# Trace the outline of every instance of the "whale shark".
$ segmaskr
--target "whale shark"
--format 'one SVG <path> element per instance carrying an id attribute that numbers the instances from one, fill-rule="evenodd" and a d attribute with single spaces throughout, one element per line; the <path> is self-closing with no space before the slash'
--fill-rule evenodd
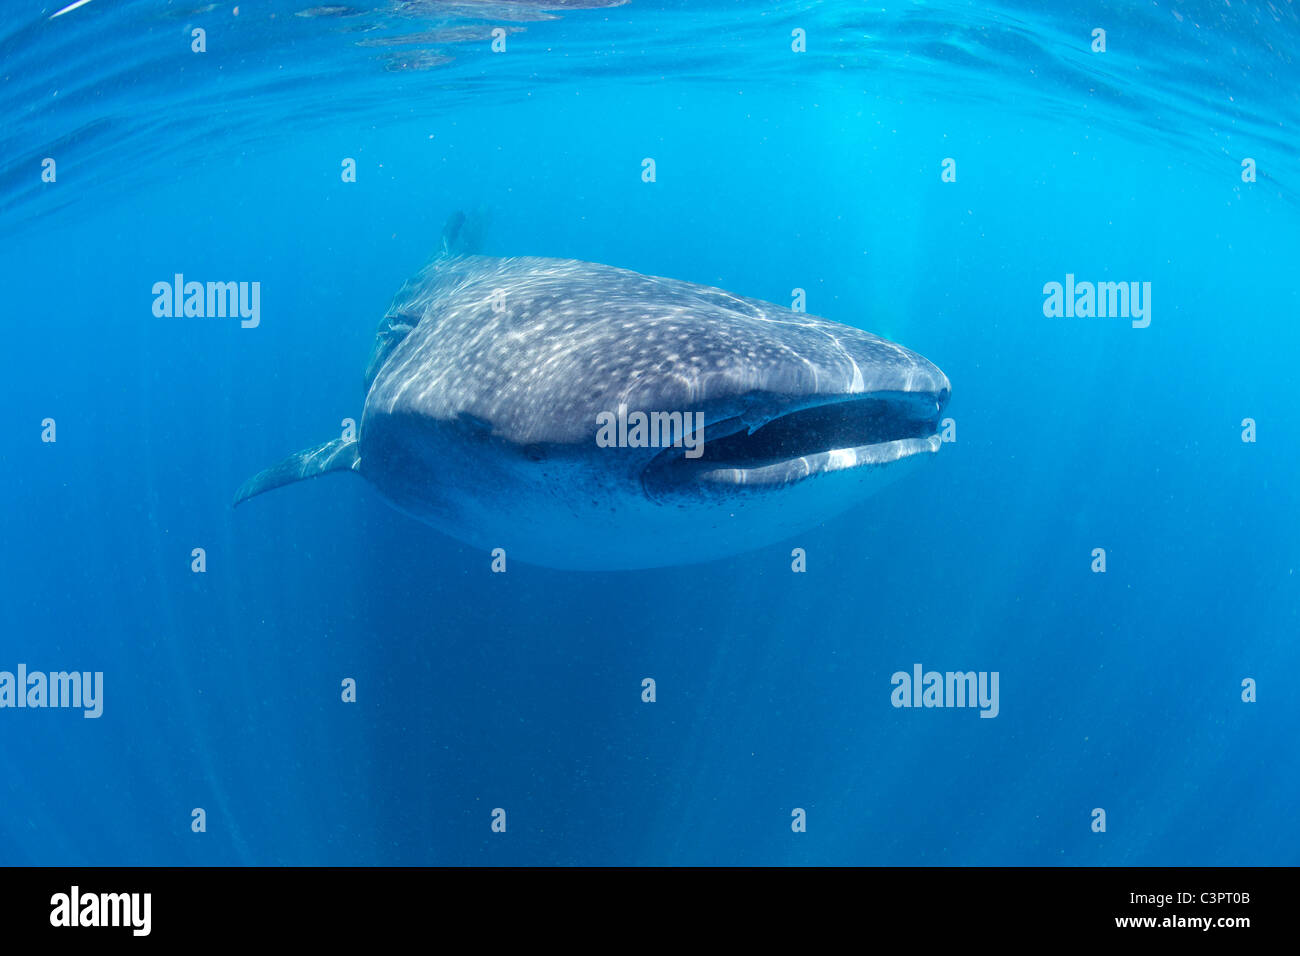
<path id="1" fill-rule="evenodd" d="M 457 238 L 468 231 L 461 217 L 452 217 L 439 252 L 400 289 L 379 325 L 364 376 L 364 408 L 356 432 L 306 449 L 253 476 L 239 489 L 234 504 L 293 482 L 340 471 L 359 474 L 396 508 L 460 541 L 546 567 L 585 570 L 637 569 L 710 561 L 781 542 L 837 516 L 940 450 L 939 426 L 952 389 L 944 372 L 918 353 L 866 331 L 716 288 L 579 260 L 532 257 L 494 257 L 469 252 Z"/>

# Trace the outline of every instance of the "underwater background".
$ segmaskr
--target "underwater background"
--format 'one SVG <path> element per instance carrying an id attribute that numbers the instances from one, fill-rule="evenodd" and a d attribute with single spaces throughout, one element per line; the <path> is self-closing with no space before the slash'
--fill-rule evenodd
<path id="1" fill-rule="evenodd" d="M 64 4 L 6 3 L 0 34 L 0 246 L 4 291 L 0 669 L 103 671 L 103 714 L 0 708 L 0 864 L 881 864 L 1214 865 L 1298 863 L 1297 446 L 1300 20 L 1292 2 L 897 3 L 585 2 L 93 3 L 54 16 Z M 913 475 L 792 541 L 722 561 L 639 572 L 560 572 L 517 562 L 493 575 L 488 556 L 393 511 L 366 482 L 329 476 L 231 510 L 232 494 L 250 474 L 360 418 L 362 367 L 391 296 L 437 249 L 444 220 L 459 208 L 490 214 L 485 253 L 582 258 L 786 304 L 803 288 L 809 312 L 887 336 L 933 360 L 951 379 L 955 438 Z M 174 276 L 261 282 L 260 323 L 154 316 L 152 286 Z M 1000 710 L 893 708 L 891 675 L 914 666 L 1000 673 Z M 1150 323 L 1044 315 L 1044 285 L 1077 280 L 1151 282 Z M 806 549 L 807 573 L 791 573 L 792 548 Z"/>

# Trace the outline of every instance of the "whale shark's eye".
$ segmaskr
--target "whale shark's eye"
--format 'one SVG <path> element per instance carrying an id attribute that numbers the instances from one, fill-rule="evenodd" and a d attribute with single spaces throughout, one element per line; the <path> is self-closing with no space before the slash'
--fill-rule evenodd
<path id="1" fill-rule="evenodd" d="M 406 312 L 399 311 L 384 315 L 376 331 L 376 340 L 365 373 L 365 384 L 368 389 L 390 354 L 419 323 L 420 317 Z"/>
<path id="2" fill-rule="evenodd" d="M 420 323 L 419 317 L 406 312 L 397 312 L 386 316 L 384 321 L 389 331 L 402 334 L 407 333 Z"/>

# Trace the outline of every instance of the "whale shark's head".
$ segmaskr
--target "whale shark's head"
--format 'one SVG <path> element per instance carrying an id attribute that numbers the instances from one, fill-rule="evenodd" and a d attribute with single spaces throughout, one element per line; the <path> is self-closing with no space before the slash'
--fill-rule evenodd
<path id="1" fill-rule="evenodd" d="M 896 476 L 901 462 L 938 451 L 940 416 L 950 396 L 950 383 L 939 369 L 920 355 L 873 335 L 815 318 L 791 313 L 787 317 L 752 319 L 747 345 L 713 348 L 705 331 L 700 364 L 715 367 L 698 371 L 691 390 L 699 396 L 701 441 L 656 449 L 640 472 L 643 487 L 648 497 L 669 505 L 694 499 L 718 502 L 758 496 L 788 497 L 795 487 L 838 472 L 852 484 L 871 476 L 873 484 Z M 666 391 L 649 382 L 636 397 L 642 409 L 671 408 L 679 393 L 671 379 Z"/>
<path id="2" fill-rule="evenodd" d="M 527 561 L 559 567 L 628 568 L 706 560 L 777 542 L 837 514 L 940 447 L 939 421 L 951 390 L 946 375 L 922 356 L 870 333 L 720 290 L 571 260 L 462 258 L 437 262 L 405 287 L 380 327 L 361 432 L 360 469 L 400 508 L 472 544 L 505 548 Z"/>

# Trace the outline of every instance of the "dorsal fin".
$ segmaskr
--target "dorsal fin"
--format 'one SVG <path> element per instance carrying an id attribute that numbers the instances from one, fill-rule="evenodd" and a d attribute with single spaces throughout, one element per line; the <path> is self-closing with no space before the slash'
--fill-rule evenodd
<path id="1" fill-rule="evenodd" d="M 480 207 L 470 214 L 457 210 L 447 219 L 442 232 L 439 256 L 448 257 L 479 254 L 488 223 L 488 216 L 484 207 Z"/>
<path id="2" fill-rule="evenodd" d="M 441 239 L 441 255 L 447 256 L 456 254 L 458 239 L 464 228 L 466 217 L 463 211 L 457 210 L 449 217 L 444 226 Z"/>

